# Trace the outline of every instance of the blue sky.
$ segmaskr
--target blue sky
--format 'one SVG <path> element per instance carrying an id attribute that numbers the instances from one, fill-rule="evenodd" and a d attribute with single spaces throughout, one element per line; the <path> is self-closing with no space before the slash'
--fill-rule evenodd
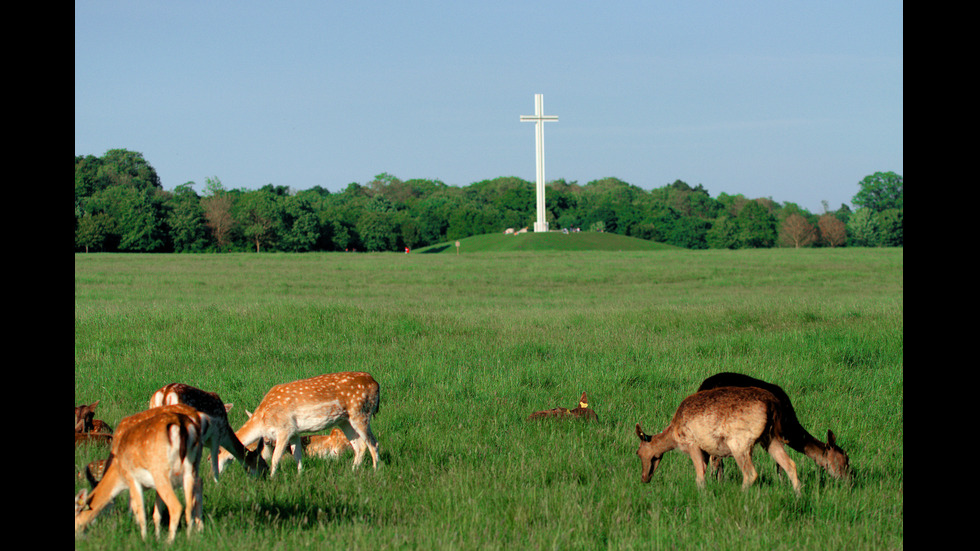
<path id="1" fill-rule="evenodd" d="M 795 203 L 817 214 L 850 202 L 862 178 L 877 171 L 903 172 L 903 3 L 894 1 L 760 1 L 746 2 L 614 1 L 296 1 L 274 2 L 83 0 L 75 1 L 75 155 L 100 155 L 115 147 L 141 152 L 159 174 L 166 190 L 192 180 L 201 194 L 207 177 L 218 177 L 227 188 L 256 188 L 269 183 L 301 190 L 319 185 L 335 192 L 385 171 L 401 179 L 428 178 L 459 186 L 504 175 L 535 179 L 534 125 L 518 119 L 534 112 L 534 93 L 544 94 L 544 112 L 560 119 L 545 126 L 546 178 L 585 183 L 611 175 L 648 190 L 680 180 L 705 186 L 713 198 L 723 192 Z"/>

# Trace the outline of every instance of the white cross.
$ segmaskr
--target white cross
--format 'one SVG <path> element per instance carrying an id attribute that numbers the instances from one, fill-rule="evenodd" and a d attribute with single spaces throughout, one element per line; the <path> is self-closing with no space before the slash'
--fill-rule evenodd
<path id="1" fill-rule="evenodd" d="M 535 94 L 535 115 L 520 116 L 520 122 L 535 122 L 536 130 L 536 220 L 534 227 L 534 232 L 548 232 L 548 224 L 545 218 L 545 184 L 544 161 L 544 122 L 558 122 L 558 116 L 544 116 L 543 111 L 543 94 Z"/>

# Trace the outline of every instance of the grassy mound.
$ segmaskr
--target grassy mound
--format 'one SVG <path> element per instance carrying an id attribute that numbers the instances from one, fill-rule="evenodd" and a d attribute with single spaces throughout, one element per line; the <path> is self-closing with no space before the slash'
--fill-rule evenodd
<path id="1" fill-rule="evenodd" d="M 596 250 L 619 251 L 632 251 L 680 249 L 674 246 L 616 234 L 596 232 L 581 232 L 565 234 L 561 232 L 529 233 L 515 235 L 487 234 L 460 239 L 459 253 L 514 251 L 591 251 Z M 429 254 L 438 253 L 456 253 L 455 241 L 425 247 L 412 252 Z"/>

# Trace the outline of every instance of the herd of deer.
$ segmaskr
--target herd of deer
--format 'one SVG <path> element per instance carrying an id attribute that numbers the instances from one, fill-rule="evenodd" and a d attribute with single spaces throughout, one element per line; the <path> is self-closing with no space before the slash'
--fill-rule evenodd
<path id="1" fill-rule="evenodd" d="M 120 420 L 115 429 L 94 418 L 97 403 L 75 407 L 76 444 L 94 442 L 110 445 L 108 458 L 90 463 L 84 472 L 93 490 L 82 490 L 75 498 L 75 534 L 81 533 L 118 494 L 128 490 L 132 510 L 145 540 L 147 531 L 143 489 L 156 489 L 153 517 L 157 537 L 165 518 L 169 525 L 168 541 L 173 541 L 183 511 L 188 533 L 202 528 L 203 495 L 199 467 L 205 445 L 210 451 L 212 476 L 215 481 L 233 458 L 239 461 L 251 476 L 274 475 L 283 453 L 291 452 L 301 472 L 303 454 L 339 457 L 347 448 L 354 451 L 353 468 L 357 468 L 368 451 L 376 470 L 380 462 L 377 442 L 369 423 L 380 407 L 380 387 L 370 374 L 361 371 L 329 374 L 273 386 L 237 432 L 230 428 L 227 413 L 233 405 L 224 403 L 217 394 L 179 383 L 168 384 L 151 395 L 148 409 Z M 750 456 L 756 443 L 765 448 L 788 476 L 797 495 L 801 492 L 795 464 L 784 449 L 784 444 L 809 457 L 835 478 L 846 479 L 852 475 L 847 454 L 836 444 L 833 432 L 829 431 L 826 444 L 811 436 L 800 424 L 787 394 L 778 386 L 737 373 L 721 373 L 705 380 L 696 392 L 682 401 L 668 427 L 658 434 L 646 435 L 637 423 L 642 482 L 649 482 L 665 452 L 676 448 L 690 456 L 695 468 L 697 484 L 703 486 L 708 465 L 721 477 L 721 458 L 733 456 L 743 474 L 743 488 L 752 485 L 758 476 Z M 598 420 L 583 391 L 578 408 L 558 408 L 531 413 L 529 420 L 552 418 Z M 174 488 L 176 483 L 183 487 L 185 503 L 182 507 Z M 333 427 L 329 435 L 303 436 Z"/>

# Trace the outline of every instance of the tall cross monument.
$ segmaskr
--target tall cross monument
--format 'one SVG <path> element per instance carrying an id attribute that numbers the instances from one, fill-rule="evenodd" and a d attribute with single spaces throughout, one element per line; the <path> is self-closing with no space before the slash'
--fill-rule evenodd
<path id="1" fill-rule="evenodd" d="M 536 164 L 536 219 L 534 226 L 534 232 L 548 232 L 548 224 L 545 217 L 545 184 L 544 161 L 544 122 L 558 122 L 558 116 L 544 116 L 543 111 L 543 94 L 535 94 L 535 114 L 519 116 L 521 122 L 535 122 Z"/>

